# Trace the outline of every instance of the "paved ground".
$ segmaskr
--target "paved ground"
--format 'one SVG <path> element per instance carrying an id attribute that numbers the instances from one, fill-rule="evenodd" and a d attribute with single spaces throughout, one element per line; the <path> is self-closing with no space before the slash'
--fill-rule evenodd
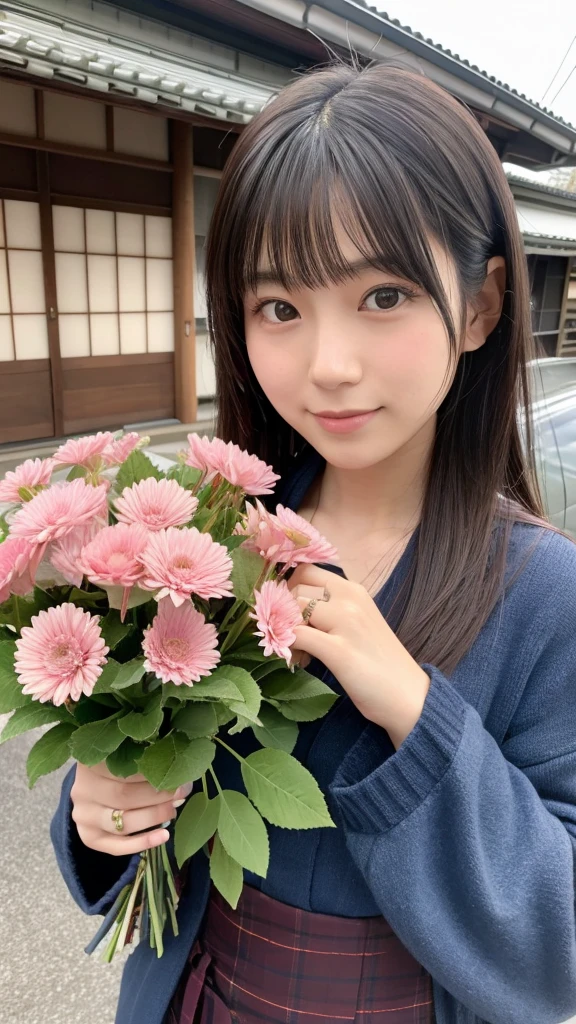
<path id="1" fill-rule="evenodd" d="M 49 823 L 58 801 L 60 783 L 66 769 L 41 779 L 31 792 L 27 788 L 25 766 L 28 751 L 41 733 L 37 730 L 0 746 L 0 778 L 2 782 L 2 869 L 0 873 L 0 947 L 2 954 L 0 962 L 1 1024 L 113 1024 L 121 964 L 105 965 L 83 953 L 83 949 L 94 933 L 101 918 L 87 918 L 74 904 L 57 869 L 49 837 Z M 7 716 L 0 716 L 1 728 Z"/>

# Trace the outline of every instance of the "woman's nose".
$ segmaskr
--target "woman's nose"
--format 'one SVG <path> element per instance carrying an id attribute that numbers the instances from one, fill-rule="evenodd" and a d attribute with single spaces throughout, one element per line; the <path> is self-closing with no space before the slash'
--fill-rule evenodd
<path id="1" fill-rule="evenodd" d="M 320 388 L 333 389 L 343 384 L 356 384 L 362 379 L 362 368 L 357 349 L 352 338 L 348 332 L 343 332 L 332 326 L 332 328 L 317 332 L 311 348 L 312 354 L 309 371 L 309 380 Z"/>

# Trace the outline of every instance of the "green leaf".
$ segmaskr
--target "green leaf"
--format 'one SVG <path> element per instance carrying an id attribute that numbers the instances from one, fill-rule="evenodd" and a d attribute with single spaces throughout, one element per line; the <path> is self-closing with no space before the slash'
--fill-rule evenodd
<path id="1" fill-rule="evenodd" d="M 324 797 L 315 779 L 303 765 L 283 750 L 267 748 L 259 750 L 248 756 L 242 764 L 242 775 L 248 795 L 261 813 L 272 824 L 285 828 L 306 829 L 333 825 Z"/>
<path id="2" fill-rule="evenodd" d="M 177 463 L 169 469 L 166 475 L 168 479 L 174 479 L 183 487 L 187 489 L 193 489 L 201 478 L 203 471 L 189 466 Z"/>
<path id="3" fill-rule="evenodd" d="M 273 657 L 266 658 L 264 663 L 257 666 L 253 669 L 254 678 L 260 683 L 266 677 L 274 673 L 274 674 L 286 667 L 286 664 L 284 660 Z"/>
<path id="4" fill-rule="evenodd" d="M 71 757 L 70 740 L 75 731 L 80 731 L 71 723 L 61 723 L 56 725 L 42 736 L 30 750 L 26 765 L 29 787 L 32 788 L 37 780 L 42 776 L 60 768 Z"/>
<path id="5" fill-rule="evenodd" d="M 251 726 L 256 725 L 253 721 L 241 715 L 237 715 L 235 724 L 228 730 L 229 735 L 235 735 L 240 733 Z M 260 722 L 260 719 L 257 720 Z"/>
<path id="6" fill-rule="evenodd" d="M 81 726 L 108 718 L 115 712 L 121 710 L 118 701 L 113 701 L 112 710 L 110 710 L 111 705 L 103 705 L 99 700 L 100 694 L 96 698 L 92 697 L 83 699 L 74 707 L 74 718 L 77 724 Z"/>
<path id="7" fill-rule="evenodd" d="M 86 609 L 91 608 L 107 600 L 106 592 L 98 590 L 94 591 L 85 591 L 78 588 L 73 588 L 69 595 L 68 600 L 73 603 Z"/>
<path id="8" fill-rule="evenodd" d="M 66 721 L 70 724 L 74 724 L 71 716 L 65 707 L 56 707 L 50 704 L 42 704 L 36 702 L 16 709 L 5 726 L 0 736 L 0 744 L 5 742 L 27 731 L 48 724 Z"/>
<path id="9" fill-rule="evenodd" d="M 291 701 L 283 700 L 278 703 L 277 710 L 286 718 L 294 722 L 314 721 L 325 716 L 337 699 L 337 695 L 332 694 L 328 695 L 321 695 L 302 700 L 298 699 Z"/>
<path id="10" fill-rule="evenodd" d="M 121 641 L 127 637 L 134 629 L 133 623 L 121 623 L 119 611 L 115 609 L 111 609 L 106 616 L 101 619 L 100 624 L 101 631 L 106 644 L 111 651 L 115 649 Z"/>
<path id="11" fill-rule="evenodd" d="M 298 728 L 295 722 L 289 721 L 278 711 L 269 705 L 265 704 L 260 709 L 259 716 L 262 726 L 253 726 L 253 730 L 256 737 L 263 746 L 286 751 L 288 754 L 292 753 L 298 739 Z"/>
<path id="12" fill-rule="evenodd" d="M 154 466 L 150 459 L 141 450 L 137 450 L 132 452 L 125 462 L 120 466 L 116 480 L 116 488 L 119 493 L 126 487 L 130 487 L 134 484 L 148 478 L 152 477 L 158 480 L 164 478 L 164 474 Z"/>
<path id="13" fill-rule="evenodd" d="M 172 719 L 172 724 L 174 728 L 186 734 L 189 739 L 214 736 L 218 730 L 218 723 L 215 704 L 200 703 L 198 704 L 188 705 L 179 710 Z"/>
<path id="14" fill-rule="evenodd" d="M 225 545 L 229 552 L 236 550 L 242 544 L 246 538 L 240 535 L 235 535 L 226 538 L 221 542 Z"/>
<path id="15" fill-rule="evenodd" d="M 174 833 L 176 858 L 179 867 L 199 850 L 214 834 L 218 825 L 219 809 L 219 796 L 211 800 L 201 791 L 190 797 L 180 813 L 176 823 Z"/>
<path id="16" fill-rule="evenodd" d="M 148 746 L 138 764 L 139 770 L 157 790 L 174 790 L 180 785 L 197 780 L 205 773 L 212 763 L 216 752 L 215 743 L 205 738 L 200 738 L 190 741 L 184 733 L 173 732 Z"/>
<path id="17" fill-rule="evenodd" d="M 119 730 L 125 735 L 137 741 L 148 740 L 157 733 L 163 721 L 164 714 L 162 704 L 162 694 L 157 691 L 148 701 L 141 710 L 132 711 L 118 721 Z"/>
<path id="18" fill-rule="evenodd" d="M 258 715 L 261 703 L 261 690 L 249 672 L 242 668 L 235 666 L 228 665 L 223 667 L 218 671 L 241 692 L 241 700 L 226 700 L 225 702 L 233 712 L 259 724 Z"/>
<path id="19" fill-rule="evenodd" d="M 121 778 L 126 778 L 139 772 L 139 766 L 137 762 L 142 755 L 145 749 L 142 744 L 137 743 L 130 738 L 126 738 L 115 751 L 108 755 L 106 759 L 106 764 L 110 772 L 114 775 Z"/>
<path id="20" fill-rule="evenodd" d="M 111 684 L 111 690 L 114 691 L 126 689 L 139 681 L 145 675 L 144 660 L 142 656 L 120 665 L 120 668 Z"/>
<path id="21" fill-rule="evenodd" d="M 315 676 L 301 669 L 293 673 L 287 669 L 281 669 L 268 676 L 262 684 L 262 688 L 264 695 L 281 701 L 286 700 L 300 700 L 327 694 L 335 699 L 337 695 L 328 686 Z"/>
<path id="22" fill-rule="evenodd" d="M 120 664 L 113 659 L 109 658 L 96 682 L 95 686 L 93 690 L 93 695 L 113 693 L 112 683 L 114 682 L 120 669 Z"/>
<path id="23" fill-rule="evenodd" d="M 234 719 L 235 715 L 224 704 L 216 704 L 215 707 L 216 714 L 219 727 L 225 726 Z"/>
<path id="24" fill-rule="evenodd" d="M 259 579 L 265 566 L 265 561 L 260 555 L 242 548 L 238 548 L 231 553 L 233 564 L 231 576 L 235 597 L 249 604 L 253 603 L 255 586 Z"/>
<path id="25" fill-rule="evenodd" d="M 233 790 L 223 790 L 220 794 L 220 806 L 218 830 L 222 843 L 229 855 L 244 867 L 265 878 L 269 860 L 269 845 L 266 827 L 261 816 L 244 794 Z"/>
<path id="26" fill-rule="evenodd" d="M 66 481 L 69 482 L 73 481 L 73 480 L 86 477 L 87 471 L 85 467 L 77 465 L 74 465 L 70 470 L 66 477 Z"/>
<path id="27" fill-rule="evenodd" d="M 227 701 L 231 700 L 238 701 L 243 701 L 242 691 L 230 679 L 225 677 L 224 670 L 219 668 L 209 677 L 191 686 L 178 686 L 171 684 L 165 684 L 162 689 L 165 697 L 176 697 L 183 701 L 204 701 L 208 699 Z"/>
<path id="28" fill-rule="evenodd" d="M 228 854 L 217 833 L 210 858 L 210 877 L 215 887 L 221 894 L 232 908 L 236 909 L 243 887 L 243 871 L 241 865 Z"/>
<path id="29" fill-rule="evenodd" d="M 93 766 L 101 762 L 113 751 L 119 747 L 124 737 L 118 726 L 118 713 L 112 717 L 84 725 L 77 729 L 71 743 L 71 750 L 72 756 L 82 763 L 88 766 Z"/>
<path id="30" fill-rule="evenodd" d="M 0 645 L 0 714 L 8 713 L 16 709 L 32 703 L 32 698 L 23 693 L 23 687 L 19 681 L 14 668 L 14 656 L 16 652 L 16 646 L 14 640 L 5 640 Z"/>

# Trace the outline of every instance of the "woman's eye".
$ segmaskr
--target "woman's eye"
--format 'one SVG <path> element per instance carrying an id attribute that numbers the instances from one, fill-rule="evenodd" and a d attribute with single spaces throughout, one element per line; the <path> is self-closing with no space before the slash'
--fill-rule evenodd
<path id="1" fill-rule="evenodd" d="M 375 290 L 368 295 L 364 301 L 363 306 L 371 311 L 388 310 L 398 307 L 404 302 L 407 296 L 397 288 L 391 287 L 382 287 Z"/>
<path id="2" fill-rule="evenodd" d="M 299 315 L 295 307 L 285 301 L 276 300 L 267 302 L 260 307 L 260 310 L 266 320 L 271 323 L 285 323 L 297 319 Z"/>

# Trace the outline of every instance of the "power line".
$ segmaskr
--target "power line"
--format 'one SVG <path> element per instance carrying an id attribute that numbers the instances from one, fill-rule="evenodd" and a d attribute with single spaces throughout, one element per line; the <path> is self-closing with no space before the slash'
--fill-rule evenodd
<path id="1" fill-rule="evenodd" d="M 575 64 L 565 80 L 552 99 L 551 104 L 553 104 L 568 82 L 576 70 L 576 66 Z"/>
<path id="2" fill-rule="evenodd" d="M 540 102 L 543 102 L 546 95 L 548 93 L 561 70 L 562 67 L 573 45 L 576 40 L 576 33 L 571 42 L 556 70 L 549 84 L 542 97 Z"/>

